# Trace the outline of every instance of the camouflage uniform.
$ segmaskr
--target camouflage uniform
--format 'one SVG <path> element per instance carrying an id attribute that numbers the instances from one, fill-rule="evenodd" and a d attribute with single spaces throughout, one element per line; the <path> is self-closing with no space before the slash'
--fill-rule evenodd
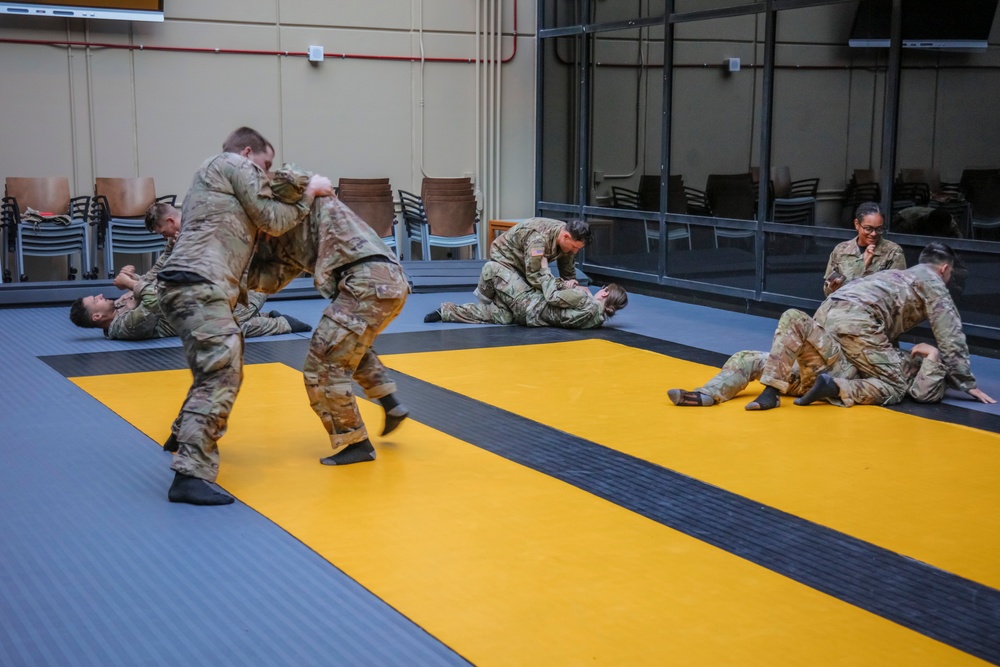
<path id="1" fill-rule="evenodd" d="M 864 267 L 864 248 L 858 245 L 858 239 L 856 238 L 838 244 L 831 253 L 824 276 L 824 295 L 829 296 L 832 292 L 828 286 L 827 281 L 835 271 L 839 273 L 845 277 L 844 285 L 860 277 L 867 276 L 886 269 L 906 269 L 905 254 L 900 246 L 884 238 L 880 237 L 876 243 L 874 256 L 868 267 Z"/>
<path id="2" fill-rule="evenodd" d="M 812 386 L 810 375 L 823 371 L 833 375 L 840 391 L 839 405 L 898 403 L 907 392 L 908 380 L 904 366 L 907 356 L 894 346 L 900 335 L 925 320 L 929 321 L 940 351 L 941 361 L 954 387 L 964 392 L 977 387 L 970 368 L 968 349 L 958 313 L 944 283 L 930 265 L 920 264 L 905 270 L 888 270 L 845 285 L 823 303 L 812 319 L 800 311 L 788 310 L 780 319 L 770 354 L 760 381 L 785 393 L 794 362 L 799 364 L 802 386 Z M 844 373 L 849 364 L 857 369 L 860 378 L 848 379 Z"/>
<path id="3" fill-rule="evenodd" d="M 242 381 L 243 336 L 232 311 L 241 295 L 241 280 L 247 268 L 258 230 L 279 235 L 301 223 L 313 201 L 310 195 L 293 205 L 271 200 L 265 174 L 257 165 L 236 153 L 224 153 L 206 161 L 197 172 L 183 205 L 183 226 L 171 255 L 158 275 L 160 307 L 164 317 L 179 335 L 194 379 L 173 429 L 179 445 L 171 467 L 175 471 L 212 482 L 217 477 L 219 457 L 216 441 L 225 433 L 227 420 Z"/>
<path id="4" fill-rule="evenodd" d="M 352 379 L 358 382 L 369 399 L 378 399 L 395 392 L 397 387 L 371 346 L 375 338 L 400 312 L 409 293 L 408 281 L 396 257 L 369 225 L 334 196 L 316 199 L 307 221 L 287 234 L 279 237 L 260 236 L 248 275 L 248 286 L 274 294 L 303 272 L 312 273 L 317 291 L 331 300 L 313 334 L 303 372 L 306 389 L 312 406 L 329 434 L 333 449 L 365 440 L 368 436 L 354 396 Z M 289 165 L 276 171 L 271 185 L 274 196 L 284 201 L 295 201 L 308 181 L 309 174 Z"/>
<path id="5" fill-rule="evenodd" d="M 485 264 L 481 273 L 478 291 L 483 294 L 493 294 L 493 303 L 471 303 L 460 305 L 449 302 L 443 303 L 440 308 L 442 321 L 468 323 L 519 324 L 529 326 L 552 326 L 566 328 L 586 329 L 600 327 L 605 320 L 603 305 L 587 291 L 576 288 L 560 289 L 562 280 L 546 281 L 546 286 L 551 290 L 549 296 L 532 288 L 517 272 L 496 262 L 490 261 Z"/>
<path id="6" fill-rule="evenodd" d="M 730 400 L 741 392 L 753 381 L 761 378 L 768 356 L 767 352 L 746 350 L 733 354 L 717 374 L 703 386 L 693 390 L 712 397 L 717 404 Z M 907 354 L 903 362 L 905 375 L 911 379 L 908 392 L 913 399 L 919 402 L 938 402 L 944 397 L 946 370 L 940 360 L 933 360 L 928 357 L 917 357 Z M 796 363 L 789 374 L 786 394 L 792 396 L 803 396 L 811 386 L 803 386 Z M 852 367 L 847 369 L 850 379 L 857 377 L 856 369 Z"/>
<path id="7" fill-rule="evenodd" d="M 559 220 L 544 218 L 530 218 L 519 223 L 495 239 L 490 247 L 490 260 L 514 270 L 522 276 L 530 287 L 549 297 L 558 289 L 553 284 L 557 279 L 549 269 L 548 264 L 555 261 L 560 279 L 575 279 L 575 254 L 562 252 L 557 242 L 558 234 L 565 229 L 565 222 Z M 486 292 L 482 296 L 491 299 L 493 294 Z"/>

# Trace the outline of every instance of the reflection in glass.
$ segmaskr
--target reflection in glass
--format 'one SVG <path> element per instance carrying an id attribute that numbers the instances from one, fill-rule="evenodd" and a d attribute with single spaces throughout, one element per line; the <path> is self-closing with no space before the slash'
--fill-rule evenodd
<path id="1" fill-rule="evenodd" d="M 579 157 L 577 143 L 580 112 L 578 103 L 579 95 L 579 81 L 580 37 L 561 37 L 541 40 L 543 62 L 542 75 L 544 82 L 541 104 L 542 121 L 541 146 L 541 198 L 545 201 L 564 203 L 577 203 Z"/>

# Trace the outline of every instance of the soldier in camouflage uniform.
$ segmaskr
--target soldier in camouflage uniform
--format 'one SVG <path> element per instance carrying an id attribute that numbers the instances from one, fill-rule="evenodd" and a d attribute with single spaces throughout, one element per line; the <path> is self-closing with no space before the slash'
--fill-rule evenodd
<path id="1" fill-rule="evenodd" d="M 888 269 L 906 269 L 904 253 L 900 246 L 884 238 L 884 218 L 878 205 L 871 201 L 858 206 L 854 221 L 858 237 L 838 244 L 831 253 L 826 270 L 823 285 L 824 295 L 828 296 L 844 284 L 858 278 Z"/>
<path id="2" fill-rule="evenodd" d="M 549 264 L 555 262 L 563 287 L 576 287 L 575 272 L 575 257 L 578 251 L 591 241 L 591 232 L 586 222 L 577 220 L 567 222 L 545 218 L 530 218 L 519 223 L 496 238 L 490 247 L 490 259 L 520 274 L 531 288 L 551 298 L 557 289 L 553 284 L 557 279 L 550 270 Z M 491 292 L 477 294 L 482 301 L 489 302 L 493 297 Z"/>
<path id="3" fill-rule="evenodd" d="M 735 397 L 753 381 L 760 379 L 769 354 L 762 351 L 743 350 L 732 355 L 717 374 L 704 385 L 692 391 L 677 389 L 668 389 L 668 397 L 676 406 L 709 406 L 727 401 Z M 910 353 L 904 357 L 904 372 L 910 380 L 908 393 L 911 398 L 922 403 L 938 402 L 944 397 L 946 370 L 940 359 L 939 350 L 926 343 L 918 343 L 911 348 Z M 791 396 L 803 396 L 810 385 L 804 387 L 796 363 L 790 372 L 787 388 L 784 393 Z M 845 369 L 847 379 L 857 378 L 857 372 L 852 365 Z"/>
<path id="4" fill-rule="evenodd" d="M 193 379 L 171 436 L 177 447 L 171 467 L 176 473 L 168 495 L 170 501 L 206 505 L 229 504 L 234 499 L 213 484 L 218 474 L 219 457 L 217 441 L 225 432 L 227 420 L 242 381 L 243 336 L 232 312 L 241 295 L 241 280 L 248 266 L 256 236 L 261 231 L 280 236 L 297 225 L 307 216 L 314 197 L 332 193 L 332 183 L 317 175 L 305 189 L 299 203 L 288 204 L 271 199 L 266 176 L 274 155 L 273 145 L 251 128 L 238 128 L 223 143 L 223 153 L 207 160 L 198 170 L 184 202 L 182 230 L 171 255 L 158 274 L 160 305 L 164 317 L 180 336 Z"/>
<path id="5" fill-rule="evenodd" d="M 317 198 L 305 223 L 280 237 L 259 236 L 248 275 L 248 286 L 273 294 L 303 272 L 311 273 L 318 292 L 331 300 L 313 334 L 303 372 L 306 389 L 312 406 L 326 428 L 334 454 L 320 460 L 324 465 L 343 465 L 374 460 L 376 455 L 355 399 L 352 380 L 358 382 L 367 397 L 378 401 L 385 411 L 384 436 L 396 428 L 409 412 L 395 397 L 396 385 L 371 346 L 377 335 L 399 314 L 410 291 L 408 281 L 396 257 L 374 230 L 336 197 Z M 274 173 L 270 186 L 274 197 L 282 201 L 298 201 L 310 174 L 288 164 Z"/>
<path id="6" fill-rule="evenodd" d="M 767 387 L 756 400 L 747 405 L 748 410 L 772 409 L 780 404 L 776 395 L 787 392 L 793 367 L 798 364 L 802 385 L 811 388 L 794 403 L 802 406 L 821 399 L 849 407 L 855 404 L 891 404 L 899 402 L 906 393 L 908 383 L 904 365 L 904 356 L 895 345 L 901 335 L 927 318 L 937 341 L 942 361 L 955 387 L 986 403 L 995 402 L 977 387 L 970 367 L 968 349 L 957 310 L 946 287 L 955 254 L 944 244 L 932 243 L 921 253 L 920 264 L 905 270 L 887 270 L 853 282 L 836 292 L 823 303 L 813 319 L 798 311 L 786 311 L 779 322 L 773 345 L 759 381 Z M 844 379 L 842 370 L 852 364 L 858 371 L 858 379 Z"/>
<path id="7" fill-rule="evenodd" d="M 549 326 L 579 329 L 597 328 L 627 304 L 627 294 L 620 286 L 612 284 L 593 294 L 584 287 L 565 287 L 561 278 L 546 283 L 549 294 L 531 288 L 517 272 L 491 260 L 484 265 L 477 290 L 481 294 L 493 294 L 493 301 L 489 303 L 472 303 L 460 305 L 448 302 L 425 317 L 425 323 L 438 321 L 468 323 L 517 324 L 529 326 Z"/>

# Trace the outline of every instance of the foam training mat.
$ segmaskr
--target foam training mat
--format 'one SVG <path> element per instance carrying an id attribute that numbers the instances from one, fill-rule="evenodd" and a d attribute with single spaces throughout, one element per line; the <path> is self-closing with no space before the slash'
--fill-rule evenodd
<path id="1" fill-rule="evenodd" d="M 762 414 L 742 410 L 760 386 L 726 404 L 709 408 L 675 408 L 664 397 L 667 387 L 695 388 L 718 369 L 600 339 L 536 345 L 385 355 L 385 363 L 400 374 L 401 398 L 414 408 L 411 419 L 387 438 L 379 438 L 381 409 L 361 401 L 379 458 L 373 463 L 331 469 L 317 462 L 329 452 L 328 438 L 307 402 L 299 371 L 278 363 L 250 365 L 221 448 L 221 485 L 476 665 L 533 664 L 943 665 L 979 663 L 963 640 L 935 635 L 936 619 L 922 625 L 845 601 L 851 598 L 770 566 L 767 553 L 748 558 L 739 542 L 755 528 L 733 525 L 734 542 L 710 536 L 715 497 L 766 511 L 773 521 L 797 520 L 787 543 L 777 534 L 763 550 L 812 553 L 794 538 L 815 528 L 915 564 L 987 594 L 1000 583 L 997 472 L 1000 435 L 876 408 L 785 407 Z M 189 371 L 169 370 L 74 378 L 75 383 L 149 436 L 151 448 L 164 440 L 190 381 Z M 635 507 L 649 502 L 675 506 L 705 519 L 707 527 L 677 529 Z M 682 497 L 669 491 L 677 480 L 691 480 L 707 490 Z M 540 455 L 550 457 L 546 466 L 524 463 Z M 863 579 L 866 558 L 860 558 L 855 576 Z"/>

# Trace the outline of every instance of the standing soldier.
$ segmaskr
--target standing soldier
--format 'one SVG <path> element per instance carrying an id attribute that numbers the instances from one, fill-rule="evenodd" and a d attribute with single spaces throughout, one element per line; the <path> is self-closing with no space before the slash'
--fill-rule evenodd
<path id="1" fill-rule="evenodd" d="M 591 232 L 586 222 L 577 219 L 567 222 L 545 218 L 530 218 L 519 223 L 494 240 L 490 249 L 490 259 L 518 273 L 532 289 L 541 292 L 548 300 L 556 290 L 577 285 L 575 277 L 575 257 L 578 251 L 591 241 Z M 479 292 L 478 297 L 485 302 L 492 301 L 493 292 Z M 553 262 L 557 263 L 558 278 L 551 273 L 548 265 Z"/>
<path id="2" fill-rule="evenodd" d="M 793 365 L 797 362 L 804 386 L 810 386 L 805 373 L 815 374 L 815 379 L 807 393 L 794 402 L 799 406 L 823 399 L 849 407 L 855 404 L 898 404 L 908 389 L 902 354 L 895 345 L 899 336 L 926 319 L 930 324 L 948 375 L 956 387 L 985 403 L 996 402 L 977 387 L 970 368 L 968 348 L 958 312 L 946 287 L 954 261 L 954 253 L 948 246 L 936 242 L 928 245 L 921 253 L 919 265 L 903 270 L 887 270 L 853 282 L 842 288 L 825 300 L 812 319 L 799 311 L 786 311 L 781 320 L 760 381 L 767 387 L 756 400 L 747 405 L 748 410 L 763 410 L 779 407 L 778 394 L 787 391 Z M 853 365 L 860 375 L 857 379 L 834 377 L 845 364 Z"/>
<path id="3" fill-rule="evenodd" d="M 883 237 L 885 230 L 884 219 L 879 206 L 873 202 L 859 204 L 855 214 L 854 225 L 858 233 L 857 237 L 838 244 L 830 254 L 823 284 L 824 295 L 828 296 L 847 282 L 888 269 L 906 269 L 905 257 L 901 247 Z"/>
<path id="4" fill-rule="evenodd" d="M 374 230 L 336 197 L 317 198 L 305 223 L 281 237 L 260 236 L 248 275 L 248 286 L 273 294 L 304 271 L 312 274 L 317 291 L 331 300 L 313 334 L 303 371 L 306 390 L 313 408 L 327 430 L 334 453 L 320 460 L 324 465 L 342 465 L 375 460 L 376 454 L 354 397 L 352 380 L 356 380 L 370 399 L 377 400 L 385 411 L 384 436 L 396 428 L 409 413 L 395 398 L 396 385 L 371 347 L 376 336 L 399 314 L 410 291 L 408 281 L 396 257 Z M 289 164 L 276 172 L 270 186 L 275 197 L 282 201 L 298 201 L 309 181 L 309 174 Z"/>
<path id="5" fill-rule="evenodd" d="M 593 295 L 584 287 L 572 287 L 553 291 L 548 297 L 541 292 L 532 288 L 515 271 L 491 260 L 485 264 L 480 277 L 478 292 L 494 294 L 493 302 L 485 304 L 481 303 L 457 304 L 446 302 L 425 317 L 424 322 L 442 322 L 516 324 L 536 327 L 547 326 L 576 329 L 587 329 L 601 327 L 605 321 L 627 305 L 627 295 L 624 289 L 615 284 L 608 285 Z"/>
<path id="6" fill-rule="evenodd" d="M 266 174 L 274 157 L 274 147 L 256 131 L 243 126 L 232 133 L 223 144 L 223 153 L 207 160 L 197 172 L 183 205 L 183 225 L 172 254 L 159 273 L 160 305 L 163 315 L 180 336 L 193 379 L 171 436 L 177 447 L 171 466 L 176 475 L 168 493 L 169 501 L 203 505 L 232 504 L 233 498 L 214 485 L 219 465 L 218 439 L 225 433 L 228 417 L 242 381 L 243 338 L 232 312 L 241 294 L 241 280 L 246 270 L 258 230 L 279 235 L 298 225 L 307 214 L 314 197 L 332 193 L 330 180 L 318 175 L 310 181 L 300 202 L 290 205 L 268 198 Z"/>

